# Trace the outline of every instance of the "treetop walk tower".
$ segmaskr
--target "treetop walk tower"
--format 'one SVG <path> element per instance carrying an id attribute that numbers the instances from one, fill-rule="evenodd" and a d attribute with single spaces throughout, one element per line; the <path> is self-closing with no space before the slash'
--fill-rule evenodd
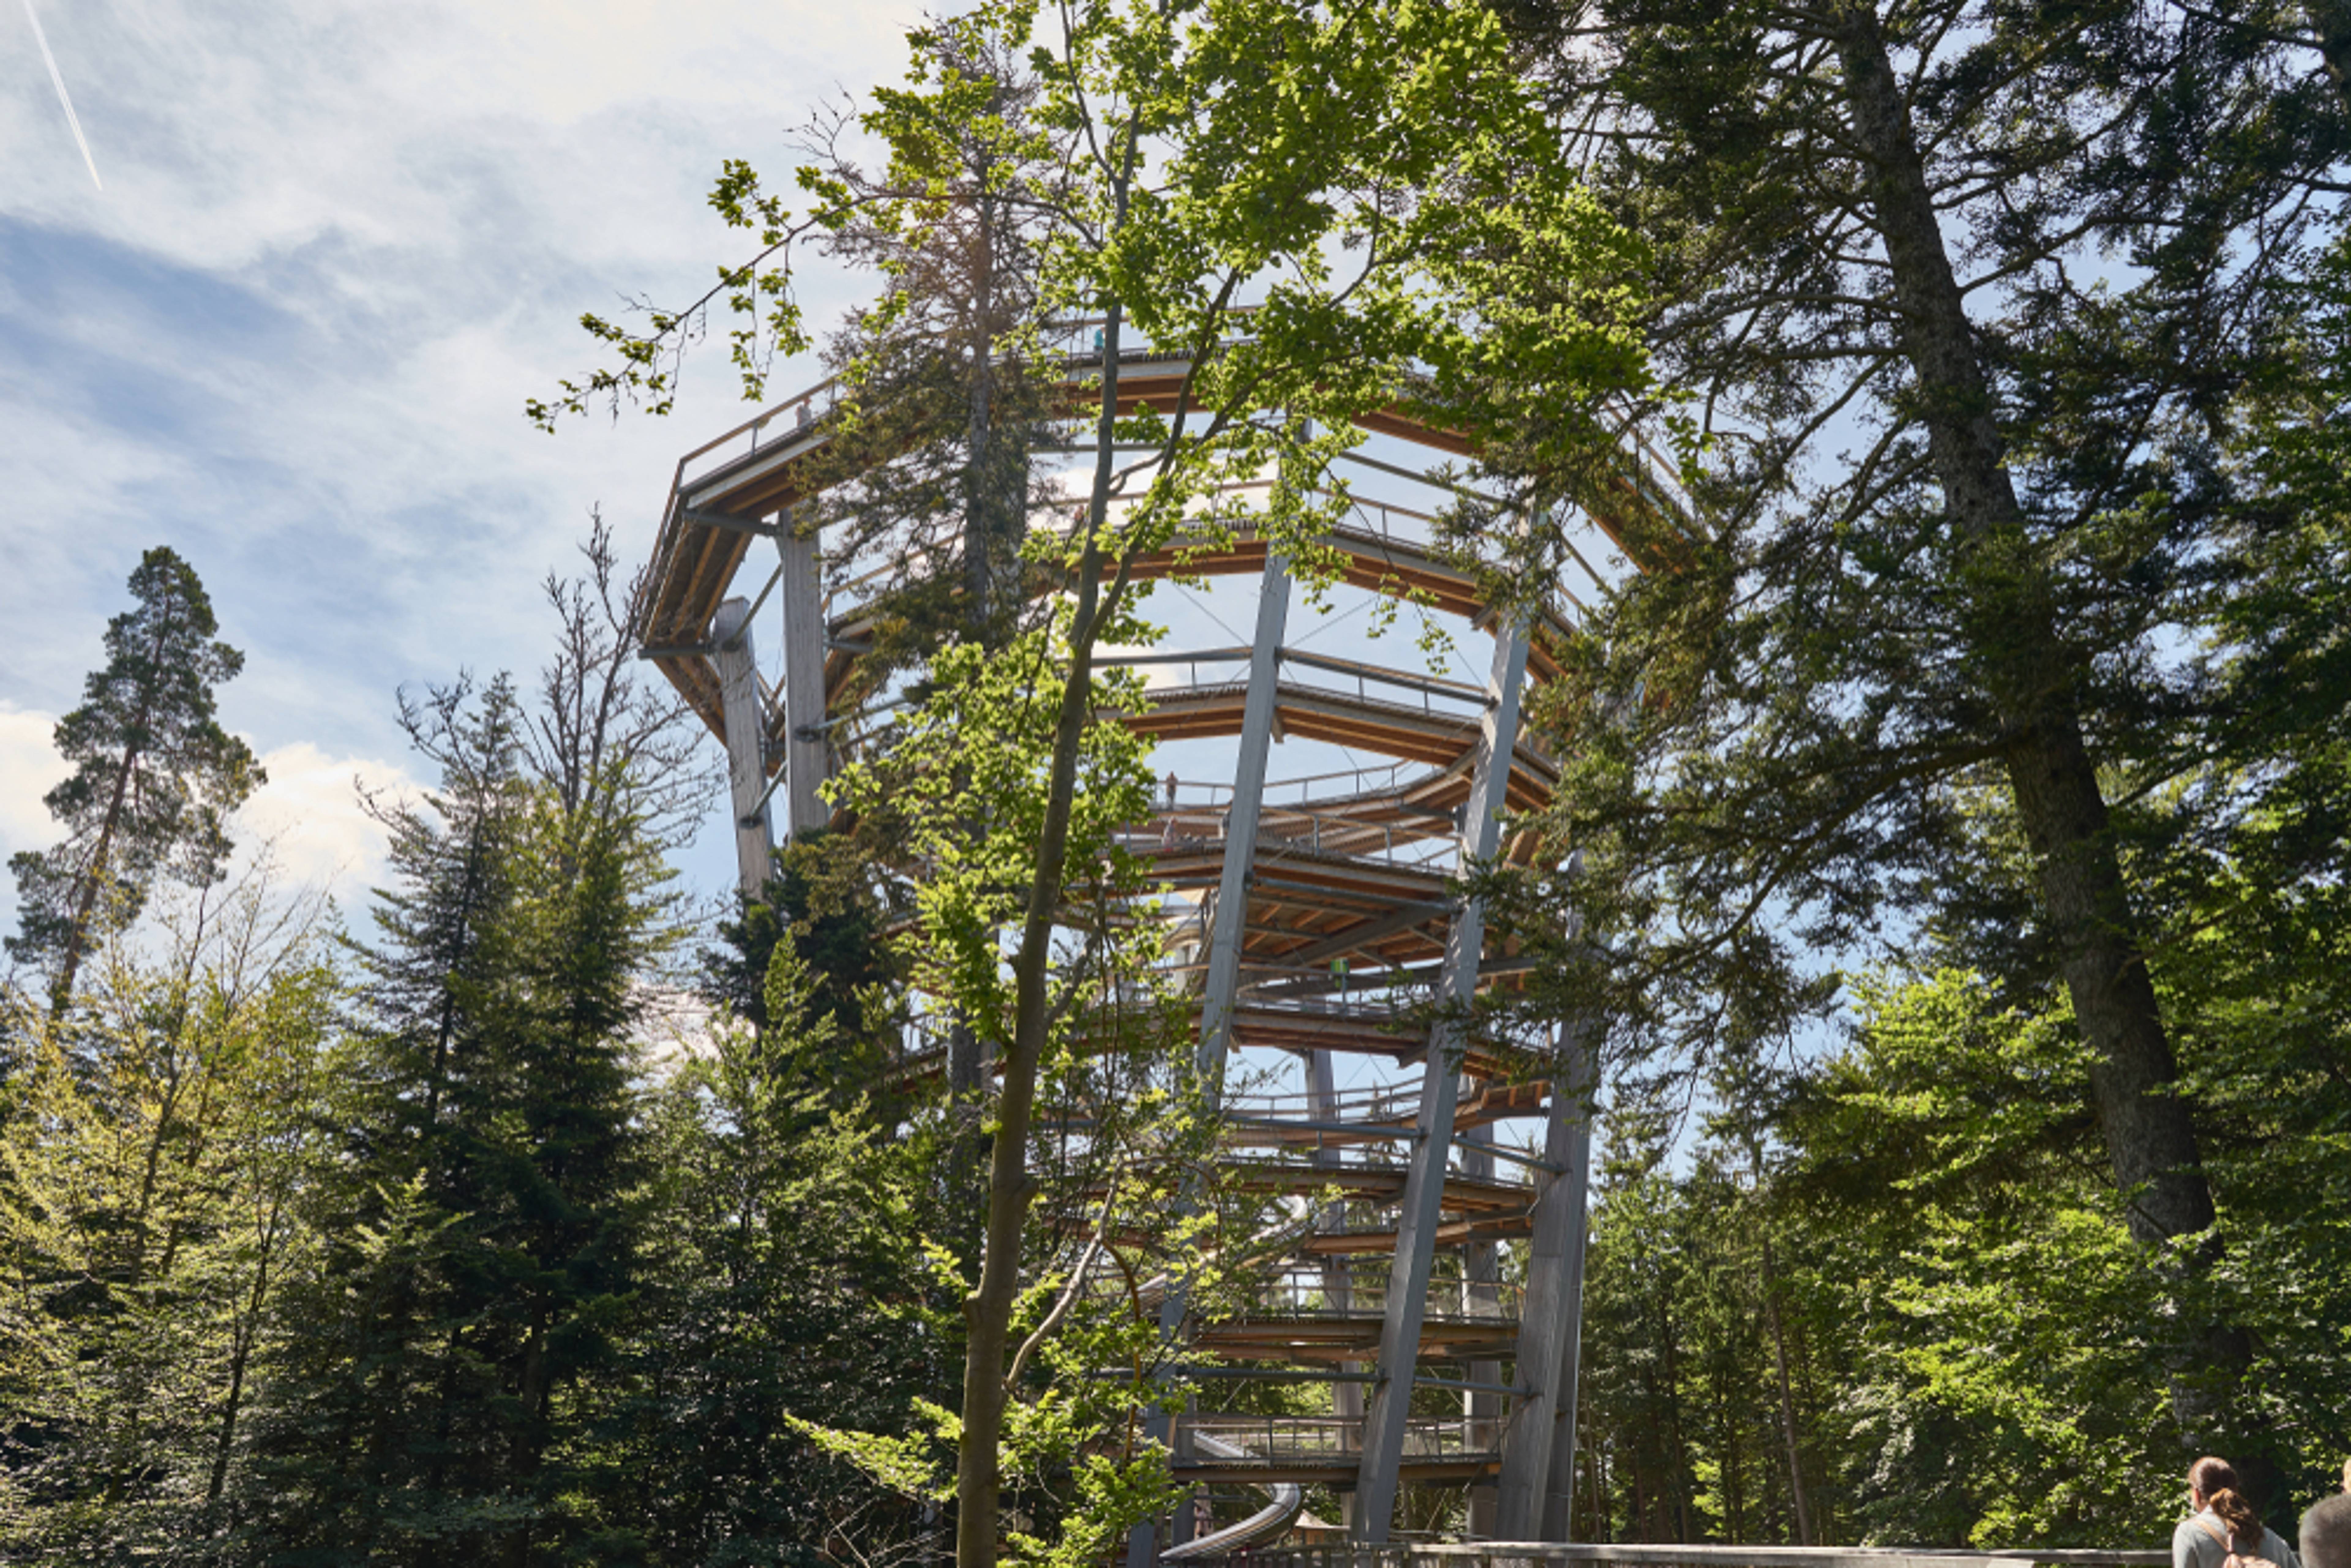
<path id="1" fill-rule="evenodd" d="M 1456 881 L 1468 864 L 1532 855 L 1532 835 L 1508 833 L 1508 817 L 1549 799 L 1558 762 L 1520 722 L 1528 685 L 1551 677 L 1579 605 L 1607 591 L 1628 533 L 1688 526 L 1658 463 L 1634 449 L 1614 500 L 1531 618 L 1510 624 L 1489 611 L 1476 578 L 1437 548 L 1434 516 L 1464 484 L 1432 468 L 1469 455 L 1456 434 L 1383 414 L 1343 461 L 1351 507 L 1327 538 L 1344 584 L 1318 610 L 1264 536 L 1245 526 L 1137 560 L 1135 577 L 1207 584 L 1170 591 L 1164 645 L 1097 656 L 1145 669 L 1153 705 L 1123 721 L 1152 737 L 1168 769 L 1151 814 L 1127 838 L 1154 864 L 1202 1061 L 1255 1069 L 1220 1104 L 1220 1178 L 1286 1201 L 1300 1218 L 1254 1267 L 1254 1303 L 1239 1314 L 1176 1323 L 1185 1358 L 1211 1377 L 1327 1383 L 1322 1415 L 1186 1414 L 1167 1433 L 1178 1472 L 1214 1497 L 1244 1486 L 1264 1505 L 1218 1528 L 1192 1510 L 1129 1553 L 1134 1568 L 1340 1528 L 1302 1512 L 1307 1487 L 1331 1489 L 1357 1542 L 1388 1540 L 1403 1487 L 1467 1490 L 1457 1527 L 1489 1540 L 1567 1541 L 1573 1483 L 1593 1041 L 1572 1028 L 1500 1049 L 1463 1033 L 1459 1002 L 1517 981 L 1528 964 Z M 764 886 L 775 830 L 796 835 L 830 821 L 821 786 L 857 745 L 856 664 L 872 635 L 855 583 L 824 570 L 823 540 L 792 526 L 792 509 L 813 498 L 831 432 L 828 385 L 781 403 L 681 460 L 633 618 L 639 644 L 727 747 L 742 887 Z M 1451 665 L 1433 672 L 1410 637 L 1365 638 L 1353 617 L 1377 597 L 1407 599 L 1451 635 Z M 1122 410 L 1172 406 L 1187 365 L 1146 349 L 1120 357 Z M 780 611 L 780 677 L 761 674 L 753 622 Z M 1099 353 L 1066 364 L 1071 392 L 1102 373 Z"/>

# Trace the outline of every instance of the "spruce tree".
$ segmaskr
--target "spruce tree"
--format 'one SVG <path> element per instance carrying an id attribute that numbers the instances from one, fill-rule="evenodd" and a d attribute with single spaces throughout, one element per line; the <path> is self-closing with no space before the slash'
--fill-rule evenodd
<path id="1" fill-rule="evenodd" d="M 201 886 L 219 880 L 231 848 L 224 821 L 265 779 L 248 747 L 217 723 L 214 688 L 240 673 L 244 655 L 215 637 L 218 628 L 210 600 L 193 569 L 169 547 L 147 550 L 128 582 L 137 605 L 110 621 L 103 638 L 108 662 L 86 682 L 84 703 L 58 721 L 54 743 L 75 771 L 43 798 L 50 811 L 68 831 L 64 841 L 45 852 L 22 852 L 10 858 L 19 896 L 19 934 L 5 942 L 11 958 L 47 969 L 53 1011 L 62 1013 L 71 1003 L 79 969 L 95 942 L 135 920 L 160 875 Z"/>
<path id="2" fill-rule="evenodd" d="M 650 1560 L 666 1564 L 813 1560 L 815 1543 L 839 1535 L 871 1560 L 892 1560 L 925 1531 L 922 1507 L 879 1491 L 844 1458 L 828 1452 L 795 1420 L 904 1437 L 915 1398 L 943 1396 L 953 1366 L 955 1292 L 924 1256 L 926 1159 L 900 1146 L 896 1128 L 824 1074 L 845 1052 L 816 975 L 788 932 L 774 946 L 762 1028 L 724 1023 L 653 1092 L 645 1309 L 636 1315 L 614 1443 L 627 1517 L 643 1521 Z"/>
<path id="3" fill-rule="evenodd" d="M 879 901 L 863 883 L 875 868 L 851 864 L 826 833 L 818 831 L 783 851 L 762 899 L 716 926 L 717 940 L 699 955 L 697 989 L 706 1001 L 726 1007 L 735 1018 L 763 1032 L 775 1026 L 768 1000 L 779 964 L 805 964 L 812 1007 L 829 1026 L 827 1061 L 810 1064 L 847 1098 L 870 1091 L 886 1065 L 885 1040 L 899 1019 L 868 1020 L 867 1001 L 877 987 L 890 994 L 900 981 Z"/>
<path id="4" fill-rule="evenodd" d="M 376 941 L 358 953 L 366 1030 L 351 1052 L 343 1161 L 318 1187 L 319 1228 L 335 1240 L 287 1338 L 261 1469 L 261 1537 L 293 1561 L 370 1548 L 398 1561 L 553 1562 L 597 1539 L 592 1375 L 613 1361 L 634 1290 L 640 1164 L 633 1040 L 646 974 L 667 929 L 663 870 L 616 767 L 603 768 L 577 805 L 522 770 L 521 712 L 505 680 L 437 692 L 408 711 L 419 748 L 443 766 L 442 786 L 423 806 L 388 810 L 397 884 L 381 897 Z"/>
<path id="5" fill-rule="evenodd" d="M 287 1331 L 276 1352 L 250 1510 L 256 1539 L 287 1562 L 328 1561 L 378 1542 L 399 1562 L 425 1562 L 449 1540 L 483 1540 L 511 1516 L 469 1473 L 480 1404 L 491 1395 L 464 1342 L 469 1303 L 453 1287 L 450 1260 L 479 1194 L 455 1159 L 460 1117 L 474 1076 L 493 1069 L 482 999 L 505 982 L 517 888 L 517 847 L 531 801 L 518 766 L 520 714 L 503 677 L 477 692 L 464 682 L 401 706 L 414 749 L 440 767 L 439 785 L 418 803 L 379 804 L 393 881 L 376 899 L 374 942 L 355 947 L 360 1032 L 346 1050 L 332 1119 L 343 1144 L 311 1191 L 309 1221 L 329 1242 L 318 1272 L 297 1287 Z"/>

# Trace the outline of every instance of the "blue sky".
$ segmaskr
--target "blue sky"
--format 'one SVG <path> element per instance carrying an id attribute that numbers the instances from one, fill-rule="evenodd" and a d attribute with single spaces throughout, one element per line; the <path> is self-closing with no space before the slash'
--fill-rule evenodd
<path id="1" fill-rule="evenodd" d="M 674 419 L 578 423 L 551 438 L 528 427 L 522 404 L 590 360 L 576 318 L 638 289 L 673 299 L 695 292 L 735 244 L 702 199 L 722 157 L 789 166 L 789 131 L 826 94 L 895 77 L 916 5 L 675 0 L 661 6 L 471 0 L 464 5 L 315 0 L 35 0 L 105 187 L 94 190 L 18 3 L 0 6 L 0 855 L 54 836 L 37 797 L 57 774 L 48 727 L 74 702 L 141 549 L 168 542 L 196 565 L 247 671 L 223 693 L 224 716 L 268 762 L 273 782 L 248 811 L 299 875 L 334 879 L 350 907 L 381 846 L 351 799 L 354 776 L 397 787 L 407 767 L 392 711 L 399 685 L 538 663 L 549 629 L 536 584 L 569 559 L 598 504 L 630 559 L 646 548 L 675 455 L 739 417 L 731 380 L 715 356 L 703 361 Z M 810 278 L 820 315 L 854 297 L 854 279 Z M 689 865 L 705 887 L 727 879 L 724 845 Z"/>

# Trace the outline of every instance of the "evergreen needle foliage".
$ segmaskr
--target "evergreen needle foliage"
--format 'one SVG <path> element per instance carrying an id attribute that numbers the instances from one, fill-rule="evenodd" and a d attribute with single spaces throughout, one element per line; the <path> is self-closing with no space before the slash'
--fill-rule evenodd
<path id="1" fill-rule="evenodd" d="M 87 679 L 84 704 L 59 719 L 55 745 L 75 770 L 43 799 L 69 836 L 48 852 L 19 852 L 9 862 L 18 888 L 19 934 L 5 942 L 10 958 L 46 972 L 54 1011 L 62 1014 L 71 1003 L 82 962 L 95 946 L 136 920 L 160 875 L 201 887 L 220 880 L 230 849 L 225 821 L 265 779 L 246 746 L 218 725 L 214 688 L 240 673 L 244 655 L 214 637 L 217 626 L 211 602 L 193 570 L 170 548 L 147 550 L 129 583 L 137 606 L 110 621 L 104 638 L 108 662 Z"/>

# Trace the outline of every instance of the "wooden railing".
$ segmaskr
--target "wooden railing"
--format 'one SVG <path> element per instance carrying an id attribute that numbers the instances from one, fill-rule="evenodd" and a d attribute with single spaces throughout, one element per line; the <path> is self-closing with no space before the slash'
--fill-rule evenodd
<path id="1" fill-rule="evenodd" d="M 2065 1565 L 2069 1568 L 2168 1568 L 2169 1552 L 2154 1550 L 2018 1549 L 1983 1552 L 1919 1548 L 1823 1547 L 1595 1543 L 1475 1542 L 1454 1544 L 1403 1544 L 1376 1547 L 1342 1545 L 1250 1552 L 1246 1561 L 1264 1568 L 1564 1568 L 1571 1564 L 1610 1564 L 1626 1568 L 2018 1568 L 2022 1564 Z"/>

